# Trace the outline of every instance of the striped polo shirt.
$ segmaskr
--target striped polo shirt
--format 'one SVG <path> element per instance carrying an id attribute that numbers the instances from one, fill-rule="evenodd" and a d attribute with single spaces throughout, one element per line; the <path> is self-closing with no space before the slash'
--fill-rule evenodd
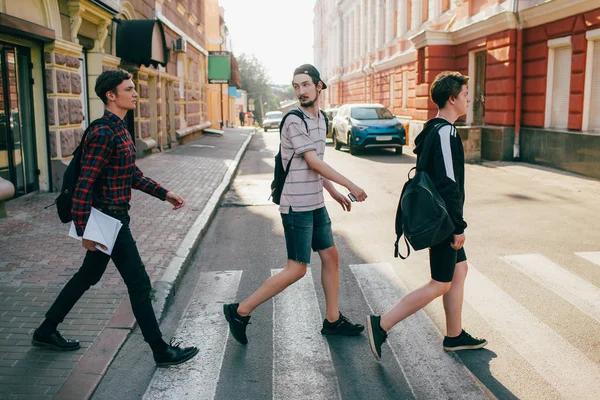
<path id="1" fill-rule="evenodd" d="M 327 127 L 320 111 L 315 118 L 300 107 L 297 109 L 303 113 L 307 127 L 298 116 L 291 115 L 286 118 L 281 137 L 281 154 L 284 170 L 293 154 L 293 159 L 282 192 L 279 211 L 284 214 L 289 214 L 289 207 L 298 212 L 315 210 L 325 206 L 324 200 L 322 176 L 311 169 L 302 154 L 310 150 L 315 150 L 319 158 L 323 160 L 326 144 L 325 140 Z"/>

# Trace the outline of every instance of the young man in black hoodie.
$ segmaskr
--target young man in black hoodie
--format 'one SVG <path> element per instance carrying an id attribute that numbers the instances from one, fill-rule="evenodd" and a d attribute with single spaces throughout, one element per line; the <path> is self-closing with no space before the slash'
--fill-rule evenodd
<path id="1" fill-rule="evenodd" d="M 464 188 L 464 149 L 458 132 L 453 124 L 461 116 L 467 113 L 469 100 L 467 86 L 469 78 L 457 72 L 445 71 L 437 76 L 431 87 L 431 99 L 439 108 L 438 115 L 427 122 L 423 130 L 415 139 L 417 159 L 424 156 L 429 157 L 425 169 L 441 196 L 445 200 L 448 212 L 456 227 L 454 233 L 447 239 L 429 249 L 430 257 L 431 280 L 426 284 L 406 295 L 391 309 L 381 316 L 371 315 L 367 318 L 368 334 L 371 350 L 378 361 L 381 356 L 381 347 L 387 337 L 388 332 L 399 322 L 423 308 L 437 297 L 442 296 L 446 319 L 446 335 L 443 341 L 443 348 L 447 351 L 478 349 L 488 344 L 486 340 L 473 337 L 462 329 L 462 309 L 464 290 L 464 284 L 467 272 L 466 254 L 464 249 L 465 237 L 464 231 L 468 224 L 463 220 Z M 422 154 L 425 140 L 431 140 L 431 155 Z"/>

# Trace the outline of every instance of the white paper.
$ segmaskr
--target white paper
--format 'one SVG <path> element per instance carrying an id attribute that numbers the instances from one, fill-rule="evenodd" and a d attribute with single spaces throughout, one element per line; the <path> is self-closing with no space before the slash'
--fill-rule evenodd
<path id="1" fill-rule="evenodd" d="M 70 227 L 69 236 L 81 241 L 84 238 L 101 244 L 105 246 L 106 250 L 97 245 L 96 248 L 106 254 L 111 255 L 115 243 L 119 232 L 123 224 L 117 219 L 103 213 L 96 208 L 92 208 L 87 224 L 84 231 L 83 237 L 77 236 L 77 232 L 74 224 L 72 221 Z"/>

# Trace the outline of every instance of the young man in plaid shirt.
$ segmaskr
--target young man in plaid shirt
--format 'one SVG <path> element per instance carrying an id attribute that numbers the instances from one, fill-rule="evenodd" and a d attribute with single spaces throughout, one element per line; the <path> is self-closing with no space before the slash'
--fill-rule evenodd
<path id="1" fill-rule="evenodd" d="M 175 211 L 184 206 L 184 200 L 176 194 L 168 191 L 149 178 L 145 177 L 140 169 L 135 165 L 136 153 L 135 145 L 124 120 L 128 111 L 136 108 L 138 95 L 129 73 L 122 71 L 105 71 L 98 77 L 95 88 L 96 93 L 107 106 L 100 123 L 95 122 L 84 138 L 80 175 L 73 196 L 72 216 L 78 235 L 83 235 L 92 207 L 120 220 L 123 224 L 116 241 L 111 256 L 97 250 L 95 242 L 82 238 L 82 243 L 87 252 L 81 268 L 67 283 L 46 314 L 46 318 L 33 335 L 32 345 L 64 351 L 80 349 L 79 341 L 62 338 L 57 328 L 84 293 L 100 280 L 111 257 L 127 287 L 133 312 L 145 340 L 151 347 L 157 367 L 180 364 L 194 357 L 199 352 L 196 347 L 183 348 L 172 342 L 168 345 L 163 339 L 151 302 L 151 283 L 129 228 L 130 219 L 128 212 L 132 189 L 138 189 L 159 199 L 171 203 Z"/>

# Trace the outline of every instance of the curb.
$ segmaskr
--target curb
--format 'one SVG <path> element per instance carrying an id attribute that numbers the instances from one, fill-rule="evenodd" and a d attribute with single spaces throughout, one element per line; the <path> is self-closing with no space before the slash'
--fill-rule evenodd
<path id="1" fill-rule="evenodd" d="M 135 326 L 136 322 L 128 302 L 128 297 L 125 297 L 104 329 L 77 364 L 72 372 L 53 398 L 63 400 L 87 400 L 92 396 L 118 352 Z M 220 201 L 230 186 L 249 144 L 257 130 L 253 129 L 250 133 L 228 168 L 221 183 L 213 193 L 203 210 L 186 235 L 160 279 L 154 282 L 153 287 L 155 291 L 153 306 L 158 322 L 162 320 L 166 307 L 176 291 L 177 286 L 202 238 L 205 234 L 215 214 Z"/>

